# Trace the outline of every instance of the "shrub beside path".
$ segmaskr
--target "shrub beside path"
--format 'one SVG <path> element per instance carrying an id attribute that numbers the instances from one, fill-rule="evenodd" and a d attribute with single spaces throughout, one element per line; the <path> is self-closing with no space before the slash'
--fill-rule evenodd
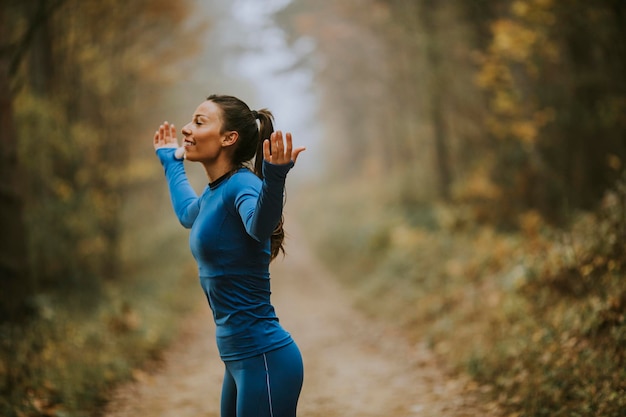
<path id="1" fill-rule="evenodd" d="M 500 415 L 493 405 L 480 402 L 477 388 L 467 378 L 447 375 L 424 344 L 412 344 L 397 330 L 388 325 L 367 318 L 351 306 L 350 298 L 326 270 L 317 261 L 302 239 L 294 236 L 294 225 L 289 225 L 290 237 L 287 242 L 287 256 L 272 263 L 273 302 L 282 323 L 295 338 L 303 354 L 305 365 L 305 381 L 299 405 L 298 417 L 496 417 Z M 216 351 L 211 314 L 198 286 L 198 309 L 184 321 L 180 336 L 164 354 L 161 364 L 151 371 L 136 371 L 132 382 L 122 385 L 114 391 L 103 415 L 109 417 L 151 416 L 158 417 L 218 417 L 223 366 Z"/>

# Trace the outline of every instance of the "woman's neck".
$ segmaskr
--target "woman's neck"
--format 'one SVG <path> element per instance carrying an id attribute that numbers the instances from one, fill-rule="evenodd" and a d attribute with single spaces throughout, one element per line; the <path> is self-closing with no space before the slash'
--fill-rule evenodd
<path id="1" fill-rule="evenodd" d="M 209 183 L 213 182 L 235 169 L 235 166 L 229 161 L 223 160 L 219 160 L 212 163 L 203 163 L 208 179 Z"/>

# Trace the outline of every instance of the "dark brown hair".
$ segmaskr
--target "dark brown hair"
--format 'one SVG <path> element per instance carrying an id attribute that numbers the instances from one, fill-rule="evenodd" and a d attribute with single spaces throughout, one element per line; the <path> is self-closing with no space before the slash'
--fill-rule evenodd
<path id="1" fill-rule="evenodd" d="M 259 178 L 263 179 L 262 167 L 263 163 L 263 143 L 265 139 L 269 139 L 274 130 L 272 113 L 267 109 L 256 111 L 251 110 L 246 103 L 236 97 L 225 95 L 214 95 L 208 96 L 207 100 L 216 104 L 221 110 L 223 124 L 221 133 L 228 131 L 237 131 L 239 135 L 232 159 L 234 166 L 244 166 L 252 164 L 252 170 Z M 283 244 L 285 235 L 283 227 L 284 220 L 282 216 L 271 237 L 271 261 L 281 252 L 284 253 Z"/>

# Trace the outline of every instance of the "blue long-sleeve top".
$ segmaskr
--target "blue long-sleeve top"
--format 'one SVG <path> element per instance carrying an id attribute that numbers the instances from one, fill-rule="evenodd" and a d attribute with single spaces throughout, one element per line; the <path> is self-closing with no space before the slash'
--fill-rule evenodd
<path id="1" fill-rule="evenodd" d="M 211 308 L 216 325 L 216 335 L 219 352 L 223 360 L 240 360 L 273 350 L 291 343 L 291 336 L 280 325 L 273 306 L 270 301 L 270 238 L 282 215 L 284 185 L 286 176 L 293 164 L 277 165 L 264 162 L 263 168 L 264 180 L 260 179 L 247 168 L 243 168 L 206 186 L 199 197 L 188 181 L 182 161 L 175 159 L 173 148 L 158 149 L 157 154 L 164 167 L 174 211 L 183 226 L 191 229 L 189 240 L 192 253 L 198 265 L 200 280 Z"/>

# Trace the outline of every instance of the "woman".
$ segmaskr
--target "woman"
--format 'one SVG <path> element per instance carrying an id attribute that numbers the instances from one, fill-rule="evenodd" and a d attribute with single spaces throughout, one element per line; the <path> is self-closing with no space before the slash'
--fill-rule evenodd
<path id="1" fill-rule="evenodd" d="M 182 129 L 185 160 L 200 162 L 205 168 L 209 183 L 200 196 L 196 195 L 186 177 L 174 126 L 164 122 L 154 136 L 154 148 L 164 168 L 175 213 L 183 226 L 190 229 L 190 246 L 199 268 L 200 281 L 214 315 L 218 349 L 225 366 L 221 403 L 221 417 L 292 417 L 296 415 L 296 407 L 303 380 L 303 365 L 299 350 L 289 333 L 282 328 L 270 302 L 269 264 L 283 249 L 282 209 L 285 177 L 304 148 L 292 149 L 291 133 L 287 133 L 284 141 L 281 131 L 274 132 L 271 113 L 267 110 L 253 111 L 242 101 L 232 96 L 211 95 L 196 109 L 191 121 Z M 252 170 L 244 166 L 255 158 Z"/>

